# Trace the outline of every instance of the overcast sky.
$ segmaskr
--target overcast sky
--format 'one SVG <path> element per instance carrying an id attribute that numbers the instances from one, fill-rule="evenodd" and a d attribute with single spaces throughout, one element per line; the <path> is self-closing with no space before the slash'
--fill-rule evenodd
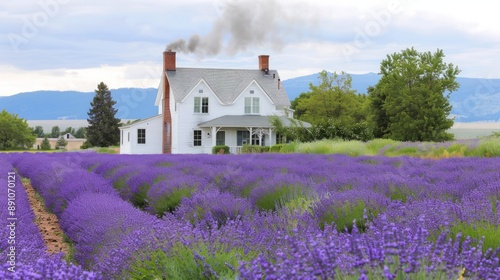
<path id="1" fill-rule="evenodd" d="M 111 88 L 132 87 L 158 87 L 161 70 L 162 53 L 168 46 L 177 51 L 177 67 L 257 68 L 257 55 L 270 54 L 270 68 L 278 70 L 283 80 L 324 70 L 357 73 L 379 72 L 380 62 L 387 55 L 414 46 L 419 52 L 443 49 L 446 61 L 460 67 L 462 77 L 500 78 L 500 28 L 500 17 L 493 1 L 403 0 L 342 0 L 314 1 L 256 0 L 252 1 L 212 0 L 126 0 L 118 1 L 96 0 L 20 0 L 18 1 L 0 1 L 0 97 L 33 90 L 68 90 L 93 91 L 102 80 Z"/>

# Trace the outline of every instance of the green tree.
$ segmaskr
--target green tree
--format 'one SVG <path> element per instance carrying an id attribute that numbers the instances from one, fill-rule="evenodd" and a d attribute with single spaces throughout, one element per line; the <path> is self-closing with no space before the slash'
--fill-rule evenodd
<path id="1" fill-rule="evenodd" d="M 74 128 L 70 127 L 66 128 L 61 134 L 66 134 L 68 133 L 74 136 L 76 134 L 76 130 Z"/>
<path id="2" fill-rule="evenodd" d="M 45 136 L 44 134 L 43 127 L 41 126 L 35 126 L 35 128 L 33 130 L 33 134 L 37 137 L 41 138 Z"/>
<path id="3" fill-rule="evenodd" d="M 450 63 L 448 64 L 443 61 L 444 55 L 443 51 L 438 49 L 435 53 L 428 52 L 418 53 L 413 47 L 388 56 L 381 63 L 381 78 L 369 95 L 374 120 L 377 127 L 376 135 L 403 141 L 442 141 L 452 139 L 452 135 L 446 132 L 454 123 L 453 119 L 448 118 L 452 108 L 449 102 L 450 93 L 460 88 L 456 78 L 460 71 L 457 67 Z"/>
<path id="4" fill-rule="evenodd" d="M 81 139 L 85 138 L 86 133 L 86 129 L 85 127 L 81 127 L 77 129 L 74 135 L 75 137 L 76 138 Z"/>
<path id="5" fill-rule="evenodd" d="M 65 136 L 61 135 L 58 140 L 56 144 L 56 149 L 62 149 L 60 148 L 64 149 L 66 147 L 67 143 L 67 142 L 64 137 Z"/>
<path id="6" fill-rule="evenodd" d="M 342 71 L 341 74 L 333 73 L 329 73 L 323 70 L 319 75 L 320 84 L 316 86 L 311 83 L 309 92 L 301 94 L 297 99 L 292 102 L 292 106 L 296 111 L 296 117 L 302 120 L 312 123 L 317 123 L 332 119 L 339 120 L 343 120 L 352 123 L 362 120 L 366 117 L 363 113 L 363 103 L 367 96 L 359 95 L 351 87 L 352 77 Z"/>
<path id="7" fill-rule="evenodd" d="M 50 150 L 51 148 L 50 143 L 47 136 L 45 136 L 41 143 L 40 148 L 42 150 Z"/>
<path id="8" fill-rule="evenodd" d="M 370 120 L 374 125 L 373 133 L 375 138 L 385 138 L 388 131 L 389 123 L 389 117 L 386 112 L 383 106 L 385 102 L 386 96 L 385 92 L 382 92 L 370 85 L 367 90 L 370 102 Z"/>
<path id="9" fill-rule="evenodd" d="M 35 142 L 36 137 L 33 133 L 32 129 L 27 124 L 26 120 L 19 118 L 17 114 L 12 114 L 8 113 L 4 108 L 0 114 L 0 150 L 15 149 L 28 149 L 32 147 Z"/>
<path id="10" fill-rule="evenodd" d="M 87 141 L 91 146 L 106 147 L 119 144 L 119 124 L 120 120 L 114 117 L 117 111 L 117 109 L 112 108 L 117 102 L 112 100 L 111 93 L 106 84 L 101 82 L 95 92 L 96 94 L 93 99 L 90 110 L 88 113 L 89 119 L 88 118 L 89 125 L 87 132 Z"/>
<path id="11" fill-rule="evenodd" d="M 53 126 L 51 130 L 51 132 L 50 137 L 53 138 L 57 138 L 59 137 L 61 133 L 60 134 L 60 130 L 59 126 Z"/>

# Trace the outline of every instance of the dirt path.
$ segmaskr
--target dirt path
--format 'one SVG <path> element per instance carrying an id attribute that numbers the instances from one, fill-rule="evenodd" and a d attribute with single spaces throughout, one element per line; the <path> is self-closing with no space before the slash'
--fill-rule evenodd
<path id="1" fill-rule="evenodd" d="M 67 256 L 69 253 L 69 246 L 63 240 L 63 232 L 59 225 L 58 220 L 55 214 L 50 213 L 45 209 L 45 205 L 36 198 L 36 193 L 35 191 L 29 182 L 23 181 L 23 184 L 26 190 L 31 207 L 35 215 L 35 223 L 41 231 L 48 253 L 51 254 L 55 253 L 62 252 Z"/>

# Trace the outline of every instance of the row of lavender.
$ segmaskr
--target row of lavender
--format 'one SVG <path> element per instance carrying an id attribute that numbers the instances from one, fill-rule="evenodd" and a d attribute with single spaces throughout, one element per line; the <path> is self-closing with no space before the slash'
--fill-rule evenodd
<path id="1" fill-rule="evenodd" d="M 449 229 L 455 234 L 463 230 L 465 225 L 471 225 L 478 229 L 493 229 L 485 240 L 480 240 L 484 231 L 466 232 L 473 237 L 473 245 L 483 247 L 483 252 L 500 247 L 497 237 L 500 232 L 500 211 L 498 211 L 500 196 L 500 161 L 496 159 L 469 158 L 465 159 L 449 159 L 438 161 L 408 158 L 365 157 L 296 155 L 258 155 L 218 157 L 199 155 L 170 156 L 167 160 L 163 156 L 153 157 L 130 156 L 119 158 L 99 155 L 82 160 L 82 165 L 112 180 L 126 200 L 134 202 L 147 201 L 146 210 L 161 216 L 167 211 L 180 220 L 199 221 L 207 216 L 223 225 L 225 219 L 233 219 L 238 216 L 250 216 L 263 210 L 275 210 L 278 216 L 283 217 L 291 210 L 300 210 L 300 219 L 307 219 L 314 223 L 305 226 L 323 229 L 325 225 L 335 222 L 338 232 L 347 227 L 351 231 L 354 226 L 353 219 L 357 219 L 358 230 L 363 230 L 368 226 L 363 222 L 383 223 L 380 219 L 397 224 L 400 229 L 410 229 L 415 233 L 423 225 L 433 240 Z M 498 258 L 490 262 L 484 262 L 485 266 L 498 266 Z M 184 196 L 182 201 L 173 199 L 180 194 Z M 495 259 L 499 253 L 489 252 Z"/>
<path id="2" fill-rule="evenodd" d="M 384 212 L 392 221 L 410 226 L 423 217 L 429 230 L 439 230 L 442 226 L 460 221 L 468 223 L 483 222 L 496 225 L 500 224 L 500 211 L 495 210 L 500 206 L 500 160 L 496 158 L 469 158 L 433 160 L 405 157 L 398 158 L 376 157 L 351 157 L 340 155 L 325 156 L 313 155 L 258 155 L 236 156 L 187 155 L 166 157 L 158 156 L 130 156 L 120 157 L 96 154 L 83 157 L 80 162 L 81 166 L 105 177 L 109 178 L 124 199 L 144 208 L 151 213 L 161 216 L 167 212 L 174 212 L 182 219 L 193 219 L 193 214 L 202 215 L 197 205 L 223 220 L 259 210 L 275 210 L 295 208 L 306 208 L 312 211 L 315 218 L 320 222 L 326 219 L 333 209 L 348 202 L 351 206 L 360 203 L 373 212 Z M 397 219 L 402 215 L 406 216 L 404 220 Z"/>
<path id="3" fill-rule="evenodd" d="M 146 261 L 156 252 L 162 256 L 163 252 L 175 252 L 180 247 L 187 248 L 192 244 L 208 244 L 207 240 L 208 236 L 206 232 L 194 229 L 190 224 L 172 219 L 163 221 L 134 207 L 119 197 L 118 193 L 109 182 L 100 176 L 82 169 L 78 164 L 79 154 L 75 159 L 71 155 L 29 154 L 11 154 L 9 159 L 17 169 L 20 175 L 31 180 L 32 185 L 43 198 L 47 208 L 58 216 L 61 227 L 72 242 L 75 248 L 74 259 L 89 270 L 96 271 L 105 279 L 118 278 L 157 279 L 165 276 L 155 275 Z M 201 268 L 202 273 L 207 269 Z M 163 255 L 166 261 L 167 256 Z"/>
<path id="4" fill-rule="evenodd" d="M 145 276 L 175 278 L 175 272 L 192 273 L 196 276 L 218 278 L 238 275 L 244 279 L 289 277 L 294 278 L 323 277 L 351 274 L 363 276 L 385 275 L 389 278 L 402 273 L 423 273 L 428 276 L 457 276 L 464 267 L 467 275 L 494 279 L 500 273 L 497 252 L 481 252 L 481 242 L 446 239 L 446 234 L 435 233 L 459 221 L 470 223 L 480 221 L 498 227 L 498 173 L 499 161 L 491 159 L 432 161 L 404 158 L 286 155 L 207 156 L 121 156 L 88 154 L 35 155 L 15 154 L 10 159 L 23 175 L 31 178 L 34 185 L 54 212 L 60 216 L 63 228 L 76 245 L 78 261 L 86 267 L 103 272 L 105 276 Z M 119 195 L 126 200 L 164 218 L 160 219 L 141 211 L 120 199 Z M 331 226 L 331 222 L 339 223 L 346 219 L 340 231 Z M 352 225 L 352 218 L 363 220 L 364 224 Z M 350 225 L 349 233 L 341 231 Z M 83 168 L 95 171 L 89 174 Z"/>
<path id="5" fill-rule="evenodd" d="M 27 194 L 22 184 L 21 179 L 17 174 L 13 166 L 4 159 L 0 157 L 0 211 L 1 221 L 0 234 L 1 238 L 0 247 L 0 253 L 2 256 L 2 270 L 0 270 L 0 279 L 98 279 L 97 274 L 85 271 L 79 266 L 72 264 L 68 264 L 63 258 L 62 254 L 50 255 L 46 254 L 46 248 L 39 230 L 35 223 L 35 217 L 28 200 Z"/>

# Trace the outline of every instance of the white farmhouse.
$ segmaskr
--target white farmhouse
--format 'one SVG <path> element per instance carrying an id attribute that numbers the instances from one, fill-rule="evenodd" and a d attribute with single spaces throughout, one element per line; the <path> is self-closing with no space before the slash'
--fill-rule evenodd
<path id="1" fill-rule="evenodd" d="M 155 103 L 158 108 L 158 115 L 121 127 L 120 154 L 149 154 L 172 153 L 178 154 L 197 153 L 211 153 L 214 145 L 228 145 L 232 153 L 239 153 L 243 144 L 265 145 L 270 146 L 280 141 L 270 123 L 269 116 L 278 116 L 286 126 L 291 124 L 289 118 L 293 118 L 293 112 L 290 108 L 290 103 L 277 71 L 269 69 L 269 55 L 258 56 L 259 68 L 254 70 L 232 69 L 176 68 L 176 52 L 166 51 L 163 55 L 163 71 Z"/>

